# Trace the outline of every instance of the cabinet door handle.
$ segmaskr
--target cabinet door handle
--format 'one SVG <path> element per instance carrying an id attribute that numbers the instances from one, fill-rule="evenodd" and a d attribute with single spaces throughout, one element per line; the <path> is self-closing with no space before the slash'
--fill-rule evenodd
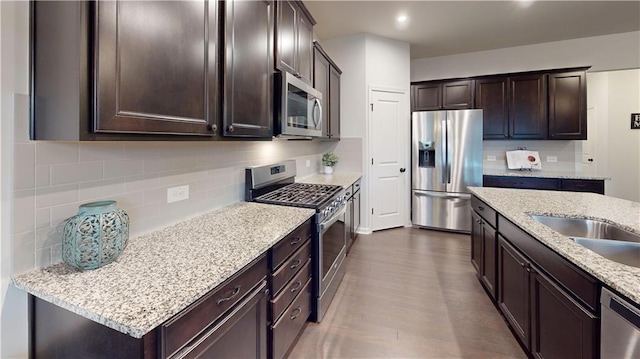
<path id="1" fill-rule="evenodd" d="M 295 238 L 290 241 L 290 245 L 293 246 L 297 245 L 301 240 L 301 237 L 297 237 Z"/>
<path id="2" fill-rule="evenodd" d="M 231 125 L 230 126 L 229 125 L 227 129 L 230 133 L 234 132 L 235 128 Z"/>
<path id="3" fill-rule="evenodd" d="M 290 266 L 290 269 L 294 269 L 298 267 L 302 262 L 300 259 L 295 259 Z"/>
<path id="4" fill-rule="evenodd" d="M 291 293 L 295 293 L 297 291 L 302 287 L 302 283 L 301 281 L 297 281 L 295 284 L 295 287 L 291 288 L 290 291 Z"/>
<path id="5" fill-rule="evenodd" d="M 234 288 L 234 289 L 230 291 L 230 295 L 228 297 L 222 298 L 217 300 L 216 303 L 219 306 L 223 304 L 223 303 L 230 300 L 236 296 L 239 293 L 241 286 L 239 285 Z"/>
<path id="6" fill-rule="evenodd" d="M 302 311 L 301 307 L 297 307 L 292 313 L 290 317 L 291 320 L 293 320 L 297 318 L 302 312 Z"/>

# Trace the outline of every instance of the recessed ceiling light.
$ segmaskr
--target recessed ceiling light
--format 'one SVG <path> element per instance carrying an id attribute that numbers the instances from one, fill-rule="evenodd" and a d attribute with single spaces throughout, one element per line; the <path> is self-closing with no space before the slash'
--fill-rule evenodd
<path id="1" fill-rule="evenodd" d="M 397 17 L 397 21 L 400 22 L 404 22 L 408 20 L 408 17 L 405 15 L 401 15 Z"/>

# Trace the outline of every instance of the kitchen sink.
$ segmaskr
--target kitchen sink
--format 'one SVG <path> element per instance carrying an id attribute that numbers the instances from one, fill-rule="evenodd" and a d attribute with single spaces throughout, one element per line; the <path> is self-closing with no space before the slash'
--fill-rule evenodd
<path id="1" fill-rule="evenodd" d="M 636 267 L 640 267 L 640 235 L 625 230 L 615 225 L 598 220 L 538 215 L 530 215 L 534 220 L 548 227 L 561 234 L 569 237 L 577 243 L 599 254 L 608 259 L 624 264 Z"/>

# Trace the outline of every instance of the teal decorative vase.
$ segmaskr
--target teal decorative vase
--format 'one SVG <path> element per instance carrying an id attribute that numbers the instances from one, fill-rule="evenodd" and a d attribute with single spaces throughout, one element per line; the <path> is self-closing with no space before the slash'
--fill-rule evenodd
<path id="1" fill-rule="evenodd" d="M 83 204 L 79 208 L 78 214 L 68 219 L 64 227 L 62 246 L 62 258 L 65 263 L 80 270 L 86 270 L 99 268 L 114 261 L 122 252 L 126 246 L 129 234 L 129 219 L 127 214 L 122 210 L 116 207 L 116 201 L 110 200 Z"/>

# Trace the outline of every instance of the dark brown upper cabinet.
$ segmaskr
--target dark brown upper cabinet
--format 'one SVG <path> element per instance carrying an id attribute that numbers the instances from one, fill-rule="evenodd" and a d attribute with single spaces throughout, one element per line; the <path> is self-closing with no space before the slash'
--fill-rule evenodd
<path id="1" fill-rule="evenodd" d="M 413 111 L 474 108 L 483 110 L 483 139 L 578 140 L 586 139 L 587 128 L 586 109 L 586 71 L 588 67 L 567 69 L 557 69 L 519 73 L 502 74 L 477 77 L 465 80 L 442 80 L 412 83 L 411 90 L 411 107 Z M 473 106 L 467 106 L 470 100 Z"/>
<path id="2" fill-rule="evenodd" d="M 586 93 L 586 75 L 584 71 L 553 73 L 549 74 L 549 139 L 568 140 L 587 140 L 587 134 Z"/>
<path id="3" fill-rule="evenodd" d="M 322 138 L 340 139 L 340 81 L 341 71 L 316 41 L 314 44 L 314 79 L 313 84 L 314 88 L 321 92 L 323 96 L 322 129 Z"/>
<path id="4" fill-rule="evenodd" d="M 515 75 L 509 76 L 509 137 L 515 139 L 547 139 L 547 101 L 546 74 L 528 74 L 526 75 Z"/>
<path id="5" fill-rule="evenodd" d="M 480 78 L 475 80 L 475 108 L 483 110 L 483 139 L 505 139 L 509 137 L 508 88 L 508 80 L 506 76 L 498 76 L 496 77 Z"/>
<path id="6" fill-rule="evenodd" d="M 432 82 L 414 85 L 412 87 L 413 104 L 412 111 L 446 110 L 453 109 L 468 109 L 473 108 L 473 80 L 463 80 L 459 81 L 437 82 Z"/>
<path id="7" fill-rule="evenodd" d="M 288 0 L 276 1 L 276 24 L 275 67 L 280 70 L 289 72 L 300 78 L 311 85 L 312 82 L 313 58 L 313 27 L 316 23 L 304 4 L 300 1 Z"/>
<path id="8" fill-rule="evenodd" d="M 156 135 L 155 139 L 185 139 L 185 134 L 210 137 L 214 134 L 219 112 L 218 49 L 218 2 L 132 2 L 128 1 L 108 2 L 43 2 L 31 2 L 32 20 L 31 42 L 32 138 L 47 140 L 94 140 L 139 139 L 145 135 Z"/>
<path id="9" fill-rule="evenodd" d="M 224 95 L 222 123 L 222 132 L 225 137 L 252 137 L 271 138 L 273 134 L 273 49 L 274 27 L 274 1 L 261 1 L 224 1 L 225 23 L 224 48 Z"/>

